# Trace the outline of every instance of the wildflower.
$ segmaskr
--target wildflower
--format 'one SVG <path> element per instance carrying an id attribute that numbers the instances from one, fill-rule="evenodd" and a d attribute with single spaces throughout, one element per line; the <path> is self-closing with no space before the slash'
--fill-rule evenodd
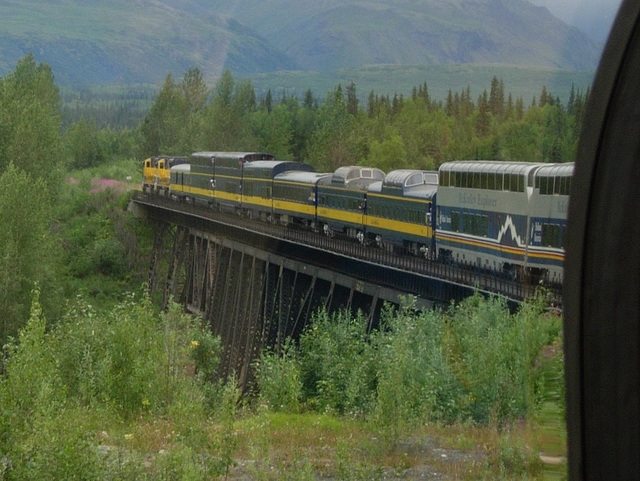
<path id="1" fill-rule="evenodd" d="M 190 348 L 194 350 L 199 346 L 199 342 L 196 340 L 192 340 L 190 344 Z"/>

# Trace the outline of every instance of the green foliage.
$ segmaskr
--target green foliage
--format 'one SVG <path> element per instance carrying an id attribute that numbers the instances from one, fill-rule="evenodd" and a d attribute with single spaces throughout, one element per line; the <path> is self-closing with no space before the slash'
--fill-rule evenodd
<path id="1" fill-rule="evenodd" d="M 51 232 L 51 221 L 52 215 L 51 198 L 44 180 L 33 177 L 10 162 L 0 176 L 0 254 L 0 317 L 2 324 L 0 328 L 0 339 L 5 340 L 10 336 L 14 336 L 28 316 L 31 290 L 37 281 L 45 290 L 41 301 L 47 313 L 59 312 L 55 305 L 59 302 L 56 298 L 60 293 L 55 282 L 59 261 L 59 250 L 56 245 L 57 236 Z"/>
<path id="2" fill-rule="evenodd" d="M 474 103 L 469 86 L 454 94 L 450 89 L 446 104 L 433 101 L 425 82 L 409 99 L 397 94 L 392 97 L 370 93 L 367 105 L 361 105 L 355 95 L 355 83 L 350 83 L 345 94 L 340 84 L 331 89 L 319 108 L 308 89 L 301 107 L 298 99 L 283 92 L 281 103 L 275 103 L 270 89 L 258 103 L 251 81 L 238 82 L 227 69 L 215 85 L 210 103 L 204 100 L 205 84 L 197 72 L 189 71 L 180 85 L 169 76 L 139 130 L 143 156 L 170 153 L 187 154 L 193 150 L 259 150 L 274 153 L 278 158 L 306 161 L 320 171 L 330 172 L 341 166 L 358 164 L 375 166 L 387 171 L 403 168 L 435 169 L 443 162 L 455 159 L 486 159 L 556 162 L 574 161 L 576 141 L 586 95 L 572 87 L 572 93 L 566 110 L 547 91 L 544 106 L 533 105 L 525 112 L 523 98 L 506 95 L 505 82 L 493 76 L 490 93 L 485 89 Z"/>
<path id="3" fill-rule="evenodd" d="M 215 85 L 212 102 L 204 107 L 199 117 L 198 134 L 196 141 L 199 150 L 231 151 L 248 151 L 255 150 L 260 148 L 251 129 L 251 116 L 257 108 L 255 93 L 250 81 L 237 83 L 229 69 L 225 71 Z"/>
<path id="4" fill-rule="evenodd" d="M 274 154 L 278 159 L 286 159 L 291 157 L 290 151 L 293 132 L 293 121 L 294 115 L 286 105 L 279 104 L 272 108 L 270 112 L 265 108 L 258 111 L 251 117 L 261 150 Z"/>
<path id="5" fill-rule="evenodd" d="M 0 81 L 0 171 L 5 170 L 11 162 L 18 168 L 25 171 L 34 179 L 41 179 L 46 183 L 50 190 L 57 186 L 61 155 L 59 99 L 58 87 L 54 84 L 53 73 L 47 64 L 36 64 L 33 55 L 28 55 L 18 62 L 15 70 Z"/>
<path id="6" fill-rule="evenodd" d="M 300 408 L 300 403 L 302 395 L 302 386 L 300 376 L 300 364 L 297 358 L 296 345 L 288 338 L 284 344 L 280 354 L 270 351 L 264 352 L 256 366 L 256 375 L 260 399 L 273 411 L 297 412 Z"/>
<path id="7" fill-rule="evenodd" d="M 83 117 L 78 122 L 70 126 L 65 133 L 66 147 L 69 153 L 71 160 L 71 168 L 78 169 L 96 166 L 105 161 L 106 157 L 106 151 L 100 141 L 100 133 L 93 118 L 87 122 Z"/>
<path id="8" fill-rule="evenodd" d="M 374 344 L 370 343 L 366 330 L 367 323 L 365 318 L 361 316 L 354 318 L 345 313 L 330 315 L 323 310 L 315 316 L 310 326 L 302 335 L 300 341 L 300 364 L 303 395 L 311 406 L 321 411 L 327 410 L 341 413 L 364 414 L 372 406 L 376 380 L 375 373 L 378 363 Z"/>
<path id="9" fill-rule="evenodd" d="M 383 436 L 389 444 L 394 446 L 403 427 L 429 421 L 452 422 L 467 415 L 464 410 L 465 393 L 452 371 L 442 347 L 443 321 L 441 313 L 433 312 L 414 313 L 410 299 L 406 306 L 397 313 L 387 312 L 384 318 L 385 331 L 380 334 L 379 349 L 379 359 L 384 360 L 377 368 L 378 382 L 374 415 Z"/>
<path id="10" fill-rule="evenodd" d="M 497 445 L 490 450 L 487 463 L 489 468 L 493 474 L 492 479 L 500 480 L 527 479 L 531 477 L 537 480 L 542 471 L 542 463 L 537 453 L 532 451 L 530 447 L 526 446 L 524 442 L 510 432 L 506 431 L 500 435 Z"/>
<path id="11" fill-rule="evenodd" d="M 61 241 L 60 254 L 64 260 L 67 290 L 75 293 L 79 290 L 94 296 L 94 304 L 103 305 L 119 298 L 123 290 L 138 289 L 144 279 L 147 261 L 153 240 L 153 227 L 126 210 L 131 194 L 126 178 L 133 171 L 131 160 L 116 163 L 110 162 L 88 171 L 76 172 L 68 179 L 67 184 L 60 197 L 61 202 L 57 207 L 58 224 L 57 228 Z"/>
<path id="12" fill-rule="evenodd" d="M 191 114 L 188 102 L 184 94 L 184 88 L 180 85 L 176 85 L 170 73 L 166 79 L 163 86 L 149 112 L 141 124 L 140 129 L 142 141 L 141 150 L 142 157 L 153 155 L 178 154 L 182 152 L 192 150 L 187 137 Z"/>
<path id="13" fill-rule="evenodd" d="M 557 348 L 561 324 L 559 318 L 545 313 L 542 297 L 524 305 L 516 314 L 511 314 L 503 300 L 485 299 L 478 295 L 470 298 L 445 312 L 414 312 L 411 301 L 398 312 L 387 311 L 383 317 L 381 331 L 367 334 L 365 319 L 342 314 L 331 316 L 324 312 L 319 313 L 301 337 L 298 351 L 290 343 L 279 357 L 271 353 L 262 356 L 257 383 L 262 397 L 273 409 L 298 409 L 298 401 L 312 409 L 361 415 L 374 420 L 385 440 L 393 446 L 405 428 L 433 421 L 449 423 L 466 420 L 484 424 L 503 424 L 517 419 L 534 417 L 544 399 L 559 400 L 553 380 L 562 375 L 562 357 Z M 299 381 L 303 390 L 298 394 Z"/>
<path id="14" fill-rule="evenodd" d="M 210 441 L 208 434 L 194 427 L 206 417 L 205 396 L 201 382 L 190 374 L 195 339 L 200 339 L 199 347 L 219 347 L 219 340 L 213 341 L 210 333 L 206 334 L 198 320 L 184 314 L 176 304 L 158 318 L 146 297 L 130 296 L 107 313 L 100 313 L 79 297 L 60 322 L 48 329 L 39 301 L 39 291 L 35 291 L 30 319 L 16 341 L 5 347 L 5 373 L 0 384 L 0 451 L 11 463 L 11 479 L 105 479 L 106 473 L 127 472 L 121 479 L 136 479 L 148 469 L 155 479 L 202 479 L 208 475 L 228 470 L 234 446 L 233 428 L 239 392 L 235 384 L 228 384 L 220 393 L 218 411 L 225 427 L 224 433 L 217 442 Z M 117 463 L 107 451 L 98 449 L 94 416 L 89 413 L 100 413 L 97 417 L 104 420 L 113 417 L 125 422 L 143 416 L 157 417 L 176 416 L 183 428 L 180 445 L 164 455 L 158 455 L 151 468 L 134 467 L 128 462 L 135 457 L 130 453 Z M 205 371 L 213 372 L 217 353 L 195 356 L 206 363 Z M 218 458 L 203 456 L 202 451 L 218 445 L 220 454 Z"/>

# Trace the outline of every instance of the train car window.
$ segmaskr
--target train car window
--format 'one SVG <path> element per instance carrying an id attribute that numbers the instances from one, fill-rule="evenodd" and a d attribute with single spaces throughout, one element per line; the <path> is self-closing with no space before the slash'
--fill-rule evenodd
<path id="1" fill-rule="evenodd" d="M 451 231 L 455 232 L 459 232 L 460 230 L 460 213 L 455 211 L 451 213 Z"/>
<path id="2" fill-rule="evenodd" d="M 463 214 L 462 223 L 462 232 L 466 233 L 470 233 L 469 232 L 471 228 L 470 223 L 471 225 L 470 216 L 467 212 Z"/>
<path id="3" fill-rule="evenodd" d="M 502 190 L 505 191 L 509 191 L 510 189 L 510 182 L 511 178 L 509 174 L 503 174 L 503 185 Z"/>
<path id="4" fill-rule="evenodd" d="M 510 177 L 511 177 L 510 182 L 510 188 L 509 190 L 513 192 L 517 192 L 519 189 L 519 176 L 516 174 L 511 174 Z"/>
<path id="5" fill-rule="evenodd" d="M 547 183 L 546 192 L 544 192 L 548 195 L 553 195 L 555 188 L 556 178 L 551 176 L 552 177 L 547 177 Z"/>

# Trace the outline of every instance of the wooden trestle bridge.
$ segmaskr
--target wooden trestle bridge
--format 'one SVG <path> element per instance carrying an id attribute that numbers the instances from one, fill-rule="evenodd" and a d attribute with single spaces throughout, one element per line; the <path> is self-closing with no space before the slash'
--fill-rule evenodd
<path id="1" fill-rule="evenodd" d="M 136 192 L 130 205 L 131 210 L 155 223 L 156 234 L 150 262 L 148 285 L 151 296 L 160 296 L 164 308 L 171 298 L 208 322 L 214 334 L 220 336 L 225 350 L 223 373 L 235 372 L 242 388 L 250 381 L 250 366 L 262 350 L 268 347 L 278 349 L 287 337 L 297 338 L 313 313 L 320 309 L 361 311 L 366 318 L 370 329 L 376 327 L 385 302 L 397 307 L 407 300 L 419 309 L 444 306 L 478 292 L 504 295 L 512 306 L 532 294 L 532 290 L 510 280 L 442 264 L 425 258 L 388 252 L 372 246 L 364 246 L 350 239 L 323 236 L 300 228 L 270 224 L 227 213 L 217 212 L 202 206 L 176 202 L 164 197 Z"/>

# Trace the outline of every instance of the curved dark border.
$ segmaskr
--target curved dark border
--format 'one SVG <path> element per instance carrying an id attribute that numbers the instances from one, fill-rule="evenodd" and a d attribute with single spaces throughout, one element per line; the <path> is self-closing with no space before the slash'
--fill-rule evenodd
<path id="1" fill-rule="evenodd" d="M 640 82 L 640 31 L 637 27 L 640 11 L 640 1 L 626 0 L 621 6 L 596 75 L 579 144 L 569 212 L 569 235 L 565 268 L 564 298 L 565 306 L 565 357 L 569 468 L 569 479 L 637 479 L 640 472 L 640 321 Z"/>

